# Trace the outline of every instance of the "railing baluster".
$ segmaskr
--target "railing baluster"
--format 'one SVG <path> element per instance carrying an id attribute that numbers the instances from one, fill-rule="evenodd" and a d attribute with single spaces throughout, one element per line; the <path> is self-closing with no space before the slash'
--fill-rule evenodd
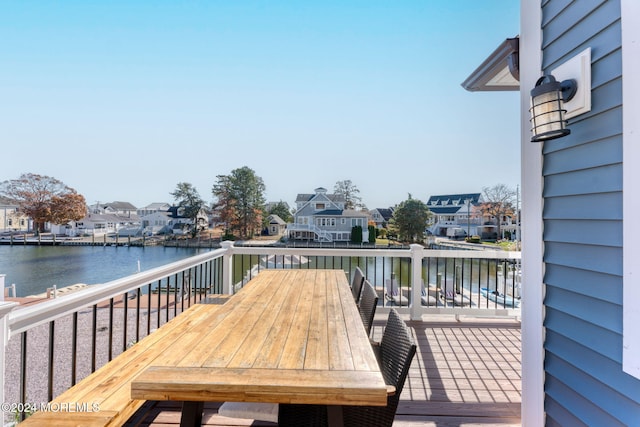
<path id="1" fill-rule="evenodd" d="M 48 375 L 48 385 L 47 387 L 48 399 L 50 402 L 53 398 L 53 391 L 54 369 L 54 363 L 55 327 L 55 321 L 49 321 L 49 340 Z"/>
<path id="2" fill-rule="evenodd" d="M 111 361 L 113 357 L 113 325 L 114 303 L 114 298 L 110 298 L 109 309 L 109 326 L 108 331 L 109 329 L 108 348 L 108 361 Z"/>
<path id="3" fill-rule="evenodd" d="M 123 301 L 123 333 L 122 352 L 126 351 L 128 343 L 127 342 L 128 317 L 128 293 L 126 293 L 122 295 Z"/>
<path id="4" fill-rule="evenodd" d="M 147 329 L 146 334 L 149 335 L 151 331 L 151 303 L 152 285 L 150 282 L 147 286 Z"/>
<path id="5" fill-rule="evenodd" d="M 28 370 L 27 363 L 27 331 L 21 332 L 21 363 L 20 386 L 20 397 L 22 403 L 27 402 L 27 374 Z M 21 421 L 25 419 L 25 413 L 20 411 L 19 416 Z"/>
<path id="6" fill-rule="evenodd" d="M 95 372 L 96 368 L 96 357 L 97 335 L 97 304 L 94 303 L 92 313 L 92 338 L 91 355 L 92 359 L 91 364 L 91 373 Z"/>
<path id="7" fill-rule="evenodd" d="M 141 288 L 136 289 L 136 341 L 137 343 L 140 339 L 140 320 L 141 298 Z"/>
<path id="8" fill-rule="evenodd" d="M 78 312 L 74 312 L 73 315 L 72 327 L 72 331 L 71 358 L 72 358 L 71 363 L 71 386 L 75 385 L 76 381 L 77 356 L 77 344 L 78 316 Z"/>

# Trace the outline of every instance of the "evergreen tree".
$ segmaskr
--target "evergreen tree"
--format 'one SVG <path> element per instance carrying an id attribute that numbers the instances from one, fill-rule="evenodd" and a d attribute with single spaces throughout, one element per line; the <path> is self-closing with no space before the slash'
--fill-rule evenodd
<path id="1" fill-rule="evenodd" d="M 207 225 L 198 222 L 198 216 L 204 204 L 203 200 L 193 185 L 185 182 L 177 183 L 176 191 L 170 193 L 182 211 L 182 216 L 188 218 L 192 221 L 190 229 L 192 237 L 195 237 L 199 230 Z"/>
<path id="2" fill-rule="evenodd" d="M 415 199 L 409 193 L 408 199 L 402 202 L 394 209 L 393 216 L 390 222 L 391 229 L 397 234 L 399 239 L 403 241 L 422 241 L 427 224 L 431 214 L 426 204 L 419 200 Z"/>
<path id="3" fill-rule="evenodd" d="M 287 207 L 287 205 L 282 201 L 280 201 L 270 209 L 267 213 L 269 216 L 274 214 L 279 216 L 283 221 L 288 222 L 293 222 L 293 216 Z"/>
<path id="4" fill-rule="evenodd" d="M 217 183 L 212 187 L 212 192 L 217 201 L 216 207 L 220 209 L 221 220 L 226 224 L 227 232 L 235 232 L 242 238 L 250 238 L 261 228 L 265 202 L 264 195 L 265 187 L 262 178 L 258 177 L 253 170 L 246 166 L 234 170 L 228 175 L 217 175 Z"/>

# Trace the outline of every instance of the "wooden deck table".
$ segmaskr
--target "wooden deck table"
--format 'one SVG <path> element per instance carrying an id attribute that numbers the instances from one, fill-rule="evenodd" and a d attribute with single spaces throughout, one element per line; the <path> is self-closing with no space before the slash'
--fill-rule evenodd
<path id="1" fill-rule="evenodd" d="M 341 423 L 341 405 L 361 405 L 384 406 L 387 402 L 387 389 L 356 306 L 344 270 L 295 270 L 263 270 L 223 306 L 218 306 L 208 327 L 182 331 L 179 338 L 167 345 L 164 356 L 158 358 L 131 383 L 131 396 L 135 399 L 184 401 L 182 425 L 201 423 L 203 401 L 237 401 L 334 405 L 328 407 L 331 422 Z M 184 345 L 196 341 L 197 345 Z"/>

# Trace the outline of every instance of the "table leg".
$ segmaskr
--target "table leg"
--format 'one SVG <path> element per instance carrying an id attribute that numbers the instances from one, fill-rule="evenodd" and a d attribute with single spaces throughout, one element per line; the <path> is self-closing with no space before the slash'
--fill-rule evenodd
<path id="1" fill-rule="evenodd" d="M 343 427 L 343 411 L 341 405 L 327 405 L 327 423 L 329 427 Z"/>
<path id="2" fill-rule="evenodd" d="M 195 402 L 185 401 L 182 405 L 182 409 L 180 425 L 182 427 L 200 427 L 202 423 L 202 416 L 203 412 L 204 402 Z"/>

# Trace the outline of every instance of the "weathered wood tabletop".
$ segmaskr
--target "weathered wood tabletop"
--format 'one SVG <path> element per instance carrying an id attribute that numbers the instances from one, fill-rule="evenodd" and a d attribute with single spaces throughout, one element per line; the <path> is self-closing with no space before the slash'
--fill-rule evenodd
<path id="1" fill-rule="evenodd" d="M 179 333 L 170 335 L 176 337 L 152 364 L 131 383 L 131 394 L 133 399 L 172 400 L 191 402 L 218 401 L 244 401 L 336 405 L 387 405 L 387 389 L 351 293 L 345 273 L 341 270 L 302 270 L 263 270 L 224 305 L 211 310 L 206 326 L 200 321 L 197 328 L 189 328 L 190 321 L 178 323 Z M 204 315 L 202 305 L 197 316 Z M 180 316 L 190 316 L 189 309 Z"/>

